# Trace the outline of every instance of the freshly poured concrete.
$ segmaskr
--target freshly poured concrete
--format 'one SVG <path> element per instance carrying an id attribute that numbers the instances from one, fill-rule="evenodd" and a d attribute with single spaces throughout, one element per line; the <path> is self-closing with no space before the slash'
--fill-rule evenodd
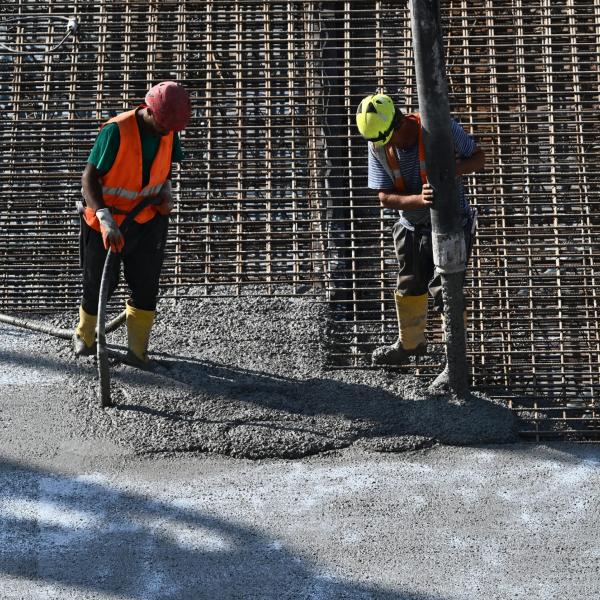
<path id="1" fill-rule="evenodd" d="M 299 301 L 277 300 L 267 308 L 261 299 L 199 303 L 195 318 L 185 306 L 162 306 L 153 346 L 164 365 L 153 375 L 118 365 L 113 368 L 115 407 L 103 411 L 96 400 L 94 360 L 73 361 L 67 343 L 1 325 L 0 331 L 0 599 L 288 599 L 370 598 L 418 600 L 600 598 L 599 562 L 600 451 L 597 446 L 494 444 L 514 440 L 514 424 L 509 412 L 479 396 L 461 404 L 421 392 L 419 381 L 380 372 L 329 372 L 326 368 L 322 310 Z M 476 447 L 446 447 L 438 443 L 478 443 Z"/>
<path id="2" fill-rule="evenodd" d="M 160 364 L 154 373 L 141 372 L 117 363 L 111 368 L 113 408 L 100 410 L 96 399 L 98 385 L 94 357 L 75 362 L 68 343 L 20 330 L 0 330 L 9 342 L 21 339 L 23 350 L 9 343 L 5 352 L 5 363 L 15 366 L 5 383 L 25 383 L 22 367 L 26 365 L 32 381 L 54 381 L 61 373 L 67 393 L 58 402 L 82 416 L 74 425 L 78 433 L 102 435 L 137 452 L 200 451 L 247 458 L 295 458 L 355 445 L 392 452 L 440 442 L 454 444 L 511 442 L 517 440 L 515 419 L 510 410 L 475 393 L 462 403 L 442 394 L 428 394 L 423 380 L 384 371 L 328 370 L 328 325 L 326 306 L 303 298 L 257 298 L 235 297 L 191 302 L 162 302 L 151 345 Z M 111 339 L 123 343 L 123 332 Z"/>

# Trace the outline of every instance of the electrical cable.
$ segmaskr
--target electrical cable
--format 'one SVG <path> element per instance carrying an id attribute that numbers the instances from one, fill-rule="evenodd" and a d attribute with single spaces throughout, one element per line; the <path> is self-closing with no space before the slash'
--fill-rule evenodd
<path id="1" fill-rule="evenodd" d="M 58 50 L 71 35 L 77 36 L 79 28 L 79 22 L 76 16 L 69 17 L 65 17 L 57 15 L 20 15 L 0 21 L 0 26 L 7 24 L 19 24 L 25 21 L 39 21 L 46 20 L 50 22 L 53 20 L 63 20 L 67 22 L 67 31 L 59 43 L 50 48 L 38 51 L 33 50 L 29 51 L 16 50 L 0 41 L 0 47 L 10 53 L 17 55 L 29 55 L 41 52 L 45 54 Z M 44 47 L 44 44 L 29 44 L 29 46 L 36 47 Z"/>

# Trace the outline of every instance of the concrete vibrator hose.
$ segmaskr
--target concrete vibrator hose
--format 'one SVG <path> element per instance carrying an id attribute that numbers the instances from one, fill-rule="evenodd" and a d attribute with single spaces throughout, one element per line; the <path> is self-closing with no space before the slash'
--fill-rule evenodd
<path id="1" fill-rule="evenodd" d="M 0 314 L 0 323 L 4 323 L 13 326 L 22 328 L 47 334 L 54 337 L 71 340 L 73 334 L 73 330 L 53 327 L 38 321 L 21 318 L 3 314 Z M 126 312 L 124 311 L 106 325 L 106 333 L 112 332 L 125 322 L 126 316 Z"/>
<path id="2" fill-rule="evenodd" d="M 101 281 L 99 297 L 97 321 L 97 363 L 99 378 L 99 394 L 100 404 L 102 408 L 111 406 L 110 381 L 110 374 L 108 360 L 108 354 L 106 346 L 106 334 L 109 328 L 105 325 L 106 319 L 106 306 L 108 301 L 109 281 L 113 261 L 119 257 L 109 247 L 104 265 Z M 149 197 L 144 199 L 131 210 L 126 216 L 120 227 L 121 232 L 124 236 L 133 219 L 148 205 L 159 203 L 155 197 Z"/>

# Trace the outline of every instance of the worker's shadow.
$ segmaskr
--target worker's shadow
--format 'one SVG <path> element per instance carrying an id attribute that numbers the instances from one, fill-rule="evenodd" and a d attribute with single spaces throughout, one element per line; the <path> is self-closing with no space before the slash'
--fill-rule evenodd
<path id="1" fill-rule="evenodd" d="M 464 402 L 456 402 L 447 396 L 431 394 L 413 388 L 407 398 L 376 384 L 346 382 L 325 375 L 321 378 L 297 379 L 216 364 L 210 361 L 161 353 L 155 375 L 184 385 L 190 391 L 180 403 L 171 400 L 167 405 L 157 406 L 154 401 L 122 402 L 118 408 L 149 413 L 171 421 L 189 421 L 195 419 L 200 423 L 235 423 L 261 420 L 261 426 L 295 428 L 300 432 L 313 432 L 318 435 L 327 435 L 328 429 L 335 430 L 335 437 L 348 445 L 359 439 L 367 439 L 404 436 L 417 436 L 450 444 L 499 443 L 517 440 L 515 416 L 507 407 L 490 401 L 479 395 L 472 395 Z M 214 399 L 219 399 L 221 411 L 214 411 Z M 138 372 L 136 376 L 144 380 L 144 374 Z M 368 371 L 362 379 L 368 382 Z M 205 410 L 210 401 L 211 411 Z"/>
<path id="2" fill-rule="evenodd" d="M 294 547 L 296 526 L 286 528 L 285 515 L 290 513 L 288 504 L 273 502 L 268 518 L 260 511 L 234 519 L 226 516 L 240 504 L 224 495 L 207 496 L 191 483 L 173 493 L 166 482 L 158 491 L 156 482 L 151 486 L 155 496 L 169 492 L 164 501 L 130 491 L 139 481 L 124 478 L 115 486 L 100 477 L 71 477 L 31 466 L 0 459 L 0 583 L 4 597 L 68 597 L 170 598 L 185 600 L 249 598 L 273 599 L 290 598 L 373 598 L 385 600 L 443 600 L 438 597 L 400 590 L 390 591 L 377 586 L 346 581 L 318 568 L 299 554 Z M 259 530 L 273 527 L 272 513 L 282 511 L 277 527 L 286 541 L 270 537 Z"/>

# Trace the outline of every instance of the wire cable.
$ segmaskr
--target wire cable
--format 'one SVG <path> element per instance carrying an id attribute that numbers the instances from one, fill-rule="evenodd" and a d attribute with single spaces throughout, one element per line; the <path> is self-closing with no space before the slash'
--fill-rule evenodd
<path id="1" fill-rule="evenodd" d="M 69 17 L 65 17 L 57 15 L 22 15 L 6 19 L 0 22 L 0 26 L 7 24 L 14 24 L 18 25 L 25 21 L 40 21 L 45 20 L 49 22 L 53 20 L 59 20 L 66 21 L 67 25 L 67 32 L 59 42 L 55 45 L 42 51 L 44 54 L 56 51 L 61 48 L 67 39 L 72 35 L 77 36 L 79 29 L 79 22 L 76 16 Z M 0 47 L 10 53 L 17 55 L 30 55 L 39 52 L 34 50 L 28 51 L 17 50 L 0 41 Z M 44 47 L 44 44 L 29 44 L 25 43 L 24 45 L 28 45 L 32 47 Z"/>

